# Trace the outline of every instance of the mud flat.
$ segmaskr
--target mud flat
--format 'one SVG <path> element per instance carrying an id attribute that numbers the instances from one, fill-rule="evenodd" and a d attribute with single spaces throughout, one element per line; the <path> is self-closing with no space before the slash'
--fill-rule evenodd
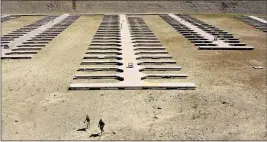
<path id="1" fill-rule="evenodd" d="M 77 71 L 89 45 L 101 21 L 102 16 L 82 16 L 52 41 L 30 60 L 2 60 L 2 140 L 9 140 L 196 140 L 236 140 L 253 139 L 262 140 L 266 139 L 265 127 L 266 117 L 266 35 L 240 21 L 225 17 L 219 23 L 217 17 L 198 17 L 238 36 L 242 40 L 256 49 L 252 51 L 200 51 L 186 39 L 180 35 L 169 25 L 157 15 L 143 17 L 145 21 L 173 57 L 179 66 L 183 67 L 182 71 L 188 75 L 187 80 L 196 84 L 196 90 L 109 90 L 74 91 L 67 90 L 69 85 L 73 80 L 73 76 Z M 89 138 L 91 134 L 99 133 L 97 126 L 98 122 L 101 117 L 106 124 L 103 137 Z M 91 126 L 88 132 L 76 131 L 84 127 L 84 120 L 87 113 L 91 120 Z M 254 70 L 253 65 L 264 66 L 262 70 Z"/>
<path id="2" fill-rule="evenodd" d="M 263 139 L 264 133 L 265 121 L 264 117 L 267 113 L 263 111 L 266 107 L 266 86 L 266 69 L 260 70 L 253 70 L 253 64 L 265 66 L 266 64 L 266 35 L 260 31 L 233 18 L 221 15 L 215 16 L 198 15 L 197 18 L 224 30 L 228 31 L 232 33 L 243 41 L 255 48 L 253 51 L 200 51 L 188 41 L 179 34 L 174 31 L 167 23 L 157 16 L 145 16 L 145 20 L 162 42 L 170 53 L 176 60 L 179 65 L 183 67 L 184 70 L 192 81 L 196 83 L 198 87 L 194 93 L 198 94 L 203 98 L 199 98 L 196 110 L 198 110 L 200 114 L 194 114 L 192 118 L 198 117 L 193 121 L 205 122 L 198 125 L 197 131 L 201 129 L 204 131 L 205 127 L 212 130 L 203 134 L 206 139 Z M 198 103 L 207 99 L 209 104 L 202 104 Z M 250 108 L 250 106 L 255 106 L 255 108 Z M 257 112 L 253 112 L 253 110 L 258 110 Z"/>

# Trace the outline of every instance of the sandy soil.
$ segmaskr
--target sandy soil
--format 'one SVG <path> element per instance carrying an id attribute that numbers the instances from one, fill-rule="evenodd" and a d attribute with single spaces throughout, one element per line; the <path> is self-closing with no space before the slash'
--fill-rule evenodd
<path id="1" fill-rule="evenodd" d="M 29 24 L 30 24 L 44 17 L 45 16 L 24 16 L 14 19 L 9 20 L 5 22 L 1 23 L 2 31 L 1 29 L 2 35 L 3 35 L 7 34 L 17 29 L 21 28 L 26 25 Z"/>
<path id="2" fill-rule="evenodd" d="M 67 89 L 72 80 L 73 75 L 75 74 L 101 19 L 99 16 L 81 17 L 30 60 L 2 60 L 2 136 L 4 140 L 134 140 L 215 140 L 266 139 L 265 127 L 266 117 L 266 90 L 265 86 L 266 80 L 266 69 L 260 70 L 252 69 L 253 65 L 262 65 L 266 68 L 266 38 L 265 34 L 243 23 L 233 19 L 223 18 L 221 22 L 215 24 L 235 34 L 247 43 L 255 47 L 254 51 L 200 51 L 187 40 L 178 34 L 165 22 L 159 16 L 143 16 L 146 22 L 159 38 L 179 65 L 183 67 L 182 72 L 189 75 L 188 81 L 193 82 L 197 85 L 197 89 L 189 91 L 135 90 L 118 91 L 114 90 L 100 91 L 68 91 Z M 88 138 L 92 134 L 100 133 L 96 125 L 101 117 L 106 124 L 105 131 L 102 137 Z M 85 127 L 83 122 L 87 113 L 91 118 L 91 127 L 88 132 L 76 131 Z M 219 19 L 204 17 L 207 21 L 211 23 Z M 230 20 L 231 24 L 229 24 L 224 20 Z M 230 28 L 241 26 L 236 29 Z"/>
<path id="3" fill-rule="evenodd" d="M 266 109 L 266 69 L 262 70 L 256 70 L 252 68 L 255 65 L 266 66 L 266 36 L 263 32 L 256 30 L 242 22 L 232 18 L 213 15 L 214 16 L 202 16 L 201 20 L 230 32 L 247 44 L 255 47 L 255 50 L 251 51 L 201 51 L 194 47 L 189 41 L 184 39 L 181 35 L 177 34 L 157 16 L 146 16 L 146 21 L 161 40 L 180 65 L 198 87 L 194 93 L 198 94 L 196 102 L 197 107 L 195 110 L 196 114 L 192 115 L 197 118 L 199 129 L 198 127 L 197 134 L 201 129 L 205 134 L 199 137 L 207 139 L 266 139 L 265 135 Z M 204 129 L 212 129 L 210 132 Z M 202 104 L 204 100 L 207 104 Z"/>

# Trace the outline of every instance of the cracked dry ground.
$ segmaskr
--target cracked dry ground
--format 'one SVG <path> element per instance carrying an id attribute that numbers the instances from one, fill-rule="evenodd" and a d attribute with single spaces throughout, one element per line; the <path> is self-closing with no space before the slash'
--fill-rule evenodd
<path id="1" fill-rule="evenodd" d="M 144 20 L 181 67 L 183 67 L 183 72 L 189 75 L 188 81 L 193 82 L 197 85 L 196 90 L 186 91 L 172 90 L 168 91 L 160 90 L 143 90 L 79 91 L 67 91 L 68 85 L 72 82 L 72 78 L 76 71 L 101 20 L 102 16 L 82 16 L 73 24 L 58 36 L 30 60 L 2 60 L 2 139 L 7 140 L 107 140 L 190 140 L 196 139 L 201 140 L 215 140 L 266 139 L 266 95 L 266 67 L 262 70 L 253 70 L 254 65 L 266 66 L 266 35 L 242 22 L 227 16 L 222 17 L 194 15 L 204 21 L 232 33 L 246 43 L 256 48 L 252 51 L 200 51 L 174 30 L 157 15 L 143 16 Z M 105 131 L 102 137 L 89 138 L 90 135 L 99 132 L 97 125 L 101 117 L 106 124 Z M 91 118 L 91 126 L 88 132 L 76 131 L 85 126 L 83 122 L 87 113 Z"/>

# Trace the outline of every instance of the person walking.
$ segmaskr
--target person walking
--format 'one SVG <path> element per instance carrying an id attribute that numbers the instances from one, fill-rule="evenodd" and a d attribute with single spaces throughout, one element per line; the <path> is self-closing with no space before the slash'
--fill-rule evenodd
<path id="1" fill-rule="evenodd" d="M 217 41 L 217 37 L 215 36 L 213 36 L 213 41 Z"/>
<path id="2" fill-rule="evenodd" d="M 101 131 L 101 136 L 104 131 L 104 128 L 105 124 L 101 118 L 98 125 L 98 127 L 99 127 Z"/>
<path id="3" fill-rule="evenodd" d="M 215 39 L 213 40 L 217 41 L 217 36 L 215 34 Z"/>
<path id="4" fill-rule="evenodd" d="M 86 128 L 87 130 L 90 126 L 90 119 L 88 115 L 87 114 L 84 122 L 85 124 L 86 122 Z"/>

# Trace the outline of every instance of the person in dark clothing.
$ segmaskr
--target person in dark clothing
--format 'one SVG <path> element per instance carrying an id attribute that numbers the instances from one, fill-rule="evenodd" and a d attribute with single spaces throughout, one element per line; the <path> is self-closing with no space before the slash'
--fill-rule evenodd
<path id="1" fill-rule="evenodd" d="M 87 130 L 90 126 L 90 119 L 88 115 L 86 115 L 86 120 L 85 118 L 84 124 L 86 121 L 86 128 Z"/>
<path id="2" fill-rule="evenodd" d="M 98 125 L 98 127 L 99 127 L 101 131 L 101 136 L 103 131 L 104 133 L 104 128 L 105 124 L 101 118 Z"/>

